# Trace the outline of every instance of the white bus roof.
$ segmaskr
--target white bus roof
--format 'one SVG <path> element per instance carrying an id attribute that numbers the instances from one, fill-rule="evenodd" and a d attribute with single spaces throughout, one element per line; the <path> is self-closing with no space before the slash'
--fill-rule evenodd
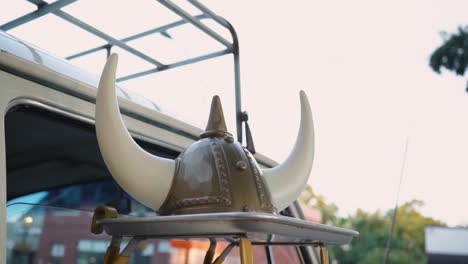
<path id="1" fill-rule="evenodd" d="M 91 74 L 71 64 L 67 61 L 56 57 L 30 44 L 16 38 L 0 30 L 0 66 L 4 66 L 1 68 L 14 68 L 22 64 L 23 67 L 18 68 L 15 70 L 24 71 L 21 74 L 34 75 L 34 68 L 44 68 L 51 72 L 62 75 L 85 84 L 90 87 L 96 88 L 98 84 L 99 78 L 98 76 Z M 123 97 L 147 108 L 160 111 L 160 109 L 155 103 L 144 97 L 127 91 L 120 87 L 118 87 L 118 93 L 119 97 Z M 22 63 L 19 61 L 12 61 L 10 57 L 5 59 L 5 53 L 16 57 L 24 61 Z M 49 76 L 41 76 L 45 79 L 49 78 Z M 27 67 L 28 64 L 36 67 Z"/>
<path id="2" fill-rule="evenodd" d="M 454 255 L 468 256 L 468 228 L 452 228 L 440 226 L 425 226 L 425 249 L 426 253 L 431 254 Z"/>

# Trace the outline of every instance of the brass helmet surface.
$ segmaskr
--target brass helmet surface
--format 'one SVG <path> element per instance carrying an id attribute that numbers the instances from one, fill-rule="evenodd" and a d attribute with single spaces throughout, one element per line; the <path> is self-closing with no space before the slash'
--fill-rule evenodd
<path id="1" fill-rule="evenodd" d="M 201 139 L 189 146 L 176 160 L 176 167 L 171 189 L 159 211 L 160 215 L 206 213 L 219 212 L 234 212 L 249 211 L 273 213 L 277 211 L 273 205 L 270 193 L 259 166 L 251 153 L 239 143 L 234 141 L 233 137 L 227 130 L 219 97 L 215 96 L 212 101 L 210 115 L 206 131 L 200 135 Z"/>
<path id="2" fill-rule="evenodd" d="M 200 140 L 188 148 L 175 160 L 157 156 L 145 151 L 133 139 L 120 112 L 115 84 L 118 56 L 112 53 L 105 66 L 100 79 L 96 102 L 95 118 L 96 122 L 96 134 L 100 151 L 109 171 L 118 184 L 133 197 L 148 207 L 163 214 L 206 213 L 217 211 L 250 211 L 273 212 L 282 210 L 295 201 L 306 186 L 312 166 L 314 154 L 314 129 L 310 104 L 304 91 L 300 91 L 300 125 L 296 140 L 290 154 L 283 162 L 272 168 L 259 168 L 252 155 L 241 146 L 227 130 L 219 97 L 214 97 L 207 129 L 200 136 Z"/>

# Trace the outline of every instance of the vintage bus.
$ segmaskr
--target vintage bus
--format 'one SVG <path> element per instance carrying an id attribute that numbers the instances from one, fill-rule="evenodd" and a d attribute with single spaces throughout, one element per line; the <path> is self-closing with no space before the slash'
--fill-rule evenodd
<path id="1" fill-rule="evenodd" d="M 237 36 L 231 24 L 214 13 L 197 1 L 189 1 L 202 11 L 202 15 L 192 16 L 178 6 L 169 1 L 159 1 L 182 19 L 123 39 L 117 39 L 70 15 L 61 9 L 75 1 L 63 0 L 51 3 L 27 0 L 37 6 L 36 10 L 0 26 L 0 110 L 4 117 L 0 123 L 0 205 L 4 209 L 0 210 L 0 263 L 101 263 L 111 238 L 105 234 L 97 235 L 89 231 L 94 208 L 103 205 L 111 206 L 123 215 L 144 217 L 157 215 L 155 211 L 145 206 L 130 196 L 115 182 L 106 166 L 99 150 L 95 127 L 95 108 L 99 76 L 89 74 L 65 60 L 52 55 L 6 32 L 11 29 L 22 25 L 47 14 L 56 16 L 104 40 L 107 44 L 67 57 L 72 59 L 99 51 L 109 51 L 115 46 L 154 65 L 153 69 L 121 77 L 117 82 L 175 68 L 226 55 L 233 55 L 237 138 L 242 142 L 244 130 L 248 148 L 251 140 L 248 129 L 242 130 L 248 118 L 241 108 L 240 91 L 239 48 Z M 198 139 L 203 130 L 161 111 L 157 103 L 117 86 L 120 110 L 131 135 L 141 148 L 160 157 L 174 159 L 185 149 Z M 169 64 L 165 64 L 129 46 L 127 42 L 153 34 L 168 34 L 166 30 L 190 23 L 222 45 L 223 49 Z M 174 239 L 149 239 L 141 242 L 129 259 L 129 263 L 202 263 L 210 242 Z M 254 263 L 320 263 L 318 248 L 309 245 L 293 244 L 280 246 L 258 245 L 253 247 Z M 279 214 L 296 218 L 320 222 L 319 213 L 302 211 L 300 204 L 295 202 Z M 226 29 L 232 37 L 229 41 L 204 24 L 199 22 L 203 19 L 210 19 Z M 257 152 L 254 157 L 262 168 L 269 168 L 278 164 Z M 238 263 L 239 249 L 234 249 L 224 263 Z M 227 243 L 219 243 L 215 250 L 218 256 Z"/>

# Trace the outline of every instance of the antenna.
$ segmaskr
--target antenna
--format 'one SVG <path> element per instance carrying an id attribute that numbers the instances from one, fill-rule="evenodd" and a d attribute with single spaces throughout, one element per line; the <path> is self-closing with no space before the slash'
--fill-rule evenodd
<path id="1" fill-rule="evenodd" d="M 394 211 L 391 226 L 388 237 L 384 261 L 385 262 L 382 263 L 387 264 L 391 249 L 391 245 L 393 234 L 394 228 L 396 223 L 398 204 L 402 181 L 405 172 L 406 164 L 407 154 L 409 142 L 409 137 L 407 137 L 406 140 L 405 147 L 403 155 L 403 161 L 401 169 L 399 182 L 397 192 Z"/>

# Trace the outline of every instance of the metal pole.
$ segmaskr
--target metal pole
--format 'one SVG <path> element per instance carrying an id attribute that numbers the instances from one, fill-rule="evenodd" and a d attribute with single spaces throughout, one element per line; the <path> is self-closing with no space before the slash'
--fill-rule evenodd
<path id="1" fill-rule="evenodd" d="M 275 263 L 272 247 L 270 246 L 265 246 L 266 255 L 268 263 L 269 264 L 275 264 Z"/>
<path id="2" fill-rule="evenodd" d="M 243 112 L 242 113 L 241 90 L 240 66 L 240 57 L 239 42 L 237 34 L 233 26 L 226 20 L 224 18 L 218 17 L 220 19 L 224 20 L 226 27 L 230 32 L 233 39 L 232 52 L 233 54 L 234 70 L 235 106 L 236 116 L 236 120 L 237 136 L 238 142 L 242 143 L 243 137 L 242 122 L 242 118 Z"/>
<path id="3" fill-rule="evenodd" d="M 186 65 L 195 63 L 201 61 L 207 60 L 213 58 L 218 57 L 231 53 L 229 50 L 221 50 L 223 51 L 219 51 L 196 57 L 170 64 L 163 68 L 157 68 L 135 73 L 121 77 L 117 78 L 115 82 L 121 82 L 136 78 L 163 71 L 179 67 Z"/>
<path id="4" fill-rule="evenodd" d="M 253 264 L 252 244 L 252 243 L 250 240 L 242 238 L 239 242 L 240 252 L 240 256 L 241 264 Z"/>
<path id="5" fill-rule="evenodd" d="M 403 162 L 401 169 L 400 177 L 399 182 L 396 198 L 395 206 L 392 219 L 391 227 L 389 231 L 389 234 L 387 242 L 384 260 L 383 264 L 387 264 L 388 262 L 391 249 L 391 244 L 393 236 L 394 228 L 396 224 L 398 206 L 398 202 L 402 183 L 403 178 L 406 166 L 407 153 L 408 149 L 409 139 L 407 137 L 404 151 Z"/>
<path id="6" fill-rule="evenodd" d="M 18 18 L 4 24 L 0 26 L 0 30 L 6 31 L 19 26 L 26 23 L 43 16 L 58 10 L 78 0 L 60 0 L 48 5 L 45 1 L 44 3 L 46 4 L 40 6 L 39 5 L 37 10 L 22 16 Z"/>
<path id="7" fill-rule="evenodd" d="M 107 41 L 111 45 L 119 47 L 134 55 L 155 65 L 159 67 L 164 67 L 166 66 L 162 63 L 135 49 L 129 46 L 123 42 L 108 35 L 87 24 L 68 14 L 60 10 L 53 13 L 67 21 L 93 34 Z"/>
<path id="8" fill-rule="evenodd" d="M 110 57 L 111 53 L 112 46 L 111 45 L 107 45 L 106 48 L 106 59 L 108 59 Z"/>
<path id="9" fill-rule="evenodd" d="M 388 262 L 388 261 L 391 249 L 391 243 L 393 235 L 394 229 L 396 222 L 398 206 L 397 204 L 394 209 L 391 226 L 389 233 L 389 234 L 386 247 L 385 254 L 384 262 L 382 263 L 387 264 Z"/>
<path id="10" fill-rule="evenodd" d="M 153 34 L 160 33 L 168 30 L 188 23 L 188 22 L 184 20 L 180 20 L 175 22 L 159 27 L 148 30 L 119 40 L 125 43 L 134 40 Z M 70 60 L 76 58 L 89 54 L 105 49 L 108 44 L 105 44 L 100 46 L 83 51 L 66 57 L 66 59 Z M 199 20 L 207 18 L 206 15 L 202 14 L 202 15 L 193 16 Z"/>
<path id="11" fill-rule="evenodd" d="M 242 143 L 243 138 L 242 121 L 242 117 L 241 96 L 241 90 L 240 69 L 240 62 L 239 53 L 237 53 L 239 52 L 233 53 L 234 64 L 235 92 L 235 98 L 236 114 L 237 136 L 238 142 Z"/>
<path id="12" fill-rule="evenodd" d="M 225 46 L 229 49 L 231 50 L 232 48 L 232 44 L 221 36 L 205 25 L 200 22 L 188 13 L 170 1 L 168 0 L 158 0 L 159 2 L 178 15 L 199 29 L 207 34 L 211 37 Z"/>
<path id="13" fill-rule="evenodd" d="M 49 4 L 42 0 L 25 0 L 39 7 L 30 18 L 22 18 L 21 24 L 29 21 L 47 13 L 52 13 L 92 34 L 105 40 L 108 44 L 91 49 L 68 57 L 70 59 L 91 53 L 106 48 L 106 45 L 115 46 L 119 47 L 136 56 L 157 66 L 157 68 L 119 78 L 118 81 L 122 81 L 160 71 L 164 70 L 167 68 L 173 68 L 189 64 L 230 53 L 233 53 L 234 57 L 235 93 L 236 121 L 238 142 L 242 142 L 242 118 L 240 72 L 240 62 L 238 40 L 236 32 L 230 23 L 223 18 L 215 14 L 205 6 L 196 0 L 189 0 L 193 5 L 202 11 L 204 15 L 193 16 L 188 13 L 173 3 L 169 0 L 157 0 L 163 5 L 181 17 L 187 22 L 193 25 L 217 41 L 227 47 L 227 51 L 219 51 L 168 65 L 166 65 L 129 46 L 124 42 L 135 39 L 157 32 L 161 33 L 166 29 L 183 24 L 181 20 L 149 31 L 140 33 L 122 40 L 118 40 L 66 13 L 60 10 L 60 8 L 77 0 L 59 0 L 53 4 Z M 209 16 L 218 23 L 229 29 L 233 40 L 233 44 L 199 21 L 205 15 Z M 1 27 L 13 27 L 17 21 L 12 24 L 7 23 Z"/>
<path id="14" fill-rule="evenodd" d="M 212 11 L 200 2 L 197 0 L 188 0 L 190 3 L 201 11 L 217 22 L 221 25 L 225 27 L 228 27 L 228 25 L 225 20 L 224 20 L 217 15 Z"/>
<path id="15" fill-rule="evenodd" d="M 159 67 L 164 67 L 166 66 L 162 63 L 135 49 L 129 46 L 123 42 L 108 35 L 101 31 L 72 16 L 67 13 L 60 10 L 54 10 L 52 13 L 59 17 L 92 34 L 107 41 L 110 45 L 119 47 L 134 55 L 155 65 Z M 41 0 L 26 0 L 38 6 L 45 5 L 48 3 Z"/>

